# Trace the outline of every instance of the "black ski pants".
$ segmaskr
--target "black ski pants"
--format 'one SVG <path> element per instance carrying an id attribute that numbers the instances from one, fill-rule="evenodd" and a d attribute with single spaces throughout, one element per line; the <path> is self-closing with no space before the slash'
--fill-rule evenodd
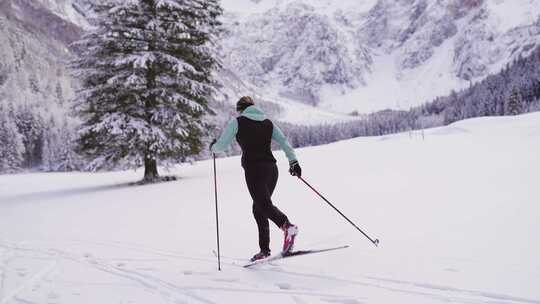
<path id="1" fill-rule="evenodd" d="M 253 214 L 258 227 L 259 241 L 259 246 L 262 251 L 270 251 L 269 245 L 270 241 L 269 219 L 279 227 L 282 227 L 284 224 L 289 222 L 287 216 L 274 206 L 271 200 L 271 196 L 277 183 L 278 177 L 278 168 L 274 162 L 260 162 L 244 166 L 246 183 L 251 196 L 253 200 Z"/>

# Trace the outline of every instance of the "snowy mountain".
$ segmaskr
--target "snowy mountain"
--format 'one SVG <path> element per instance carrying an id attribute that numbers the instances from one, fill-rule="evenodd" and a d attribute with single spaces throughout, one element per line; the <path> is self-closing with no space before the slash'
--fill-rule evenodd
<path id="1" fill-rule="evenodd" d="M 245 16 L 238 13 L 230 13 L 226 15 L 226 27 L 230 32 L 223 40 L 226 64 L 241 77 L 268 91 L 313 104 L 319 102 L 320 88 L 326 84 L 339 85 L 351 89 L 365 84 L 364 76 L 369 70 L 372 60 L 367 50 L 360 45 L 356 45 L 353 28 L 347 26 L 348 21 L 339 10 L 332 16 L 321 13 L 320 9 L 304 2 L 291 1 L 286 3 L 280 2 L 274 7 L 263 13 Z M 223 2 L 227 9 L 227 2 Z"/>
<path id="2" fill-rule="evenodd" d="M 454 0 L 450 1 L 424 0 L 340 1 L 338 6 L 334 1 L 315 0 L 249 1 L 224 0 L 223 5 L 228 11 L 226 22 L 229 34 L 224 40 L 227 65 L 241 78 L 254 84 L 265 91 L 318 105 L 322 108 L 345 112 L 356 110 L 366 112 L 388 108 L 408 108 L 466 86 L 496 72 L 519 56 L 525 56 L 540 43 L 540 6 L 536 0 Z"/>
<path id="3" fill-rule="evenodd" d="M 353 1 L 305 0 L 223 0 L 226 33 L 222 41 L 225 69 L 218 75 L 224 85 L 218 104 L 228 107 L 239 95 L 254 94 L 272 110 L 273 117 L 288 122 L 304 124 L 350 120 L 345 114 L 355 111 L 368 112 L 387 108 L 406 109 L 468 85 L 498 71 L 515 58 L 526 55 L 540 43 L 540 6 L 536 0 L 463 0 L 442 1 L 430 0 L 401 1 L 378 0 Z M 26 62 L 25 74 L 46 75 L 53 78 L 52 82 L 60 82 L 65 95 L 70 96 L 70 77 L 65 74 L 65 63 L 59 63 L 60 77 L 37 67 L 48 61 L 58 62 L 66 60 L 65 52 L 67 44 L 79 37 L 83 29 L 88 27 L 88 0 L 4 0 L 1 5 L 5 24 L 1 38 L 14 40 L 16 30 L 25 37 L 27 48 L 55 49 Z M 0 48 L 5 59 L 0 68 L 0 74 L 18 73 L 16 57 L 21 55 L 22 50 L 6 42 Z M 0 86 L 0 94 L 17 100 L 17 94 L 35 96 L 29 89 L 29 75 L 19 75 L 18 85 Z M 39 84 L 47 90 L 51 85 Z"/>
<path id="4" fill-rule="evenodd" d="M 76 173 L 40 173 L 0 176 L 0 304 L 32 303 L 250 303 L 317 304 L 340 303 L 478 303 L 535 304 L 540 302 L 540 244 L 537 233 L 540 229 L 539 213 L 540 145 L 540 112 L 521 116 L 484 118 L 462 121 L 449 126 L 425 131 L 425 140 L 418 134 L 398 134 L 381 137 L 360 138 L 296 151 L 304 170 L 304 177 L 368 234 L 381 240 L 380 246 L 376 248 L 296 178 L 286 174 L 287 160 L 281 151 L 275 153 L 282 174 L 272 200 L 300 227 L 296 249 L 323 248 L 349 243 L 351 248 L 330 253 L 293 258 L 252 269 L 240 267 L 258 249 L 256 225 L 252 218 L 251 203 L 239 157 L 219 158 L 217 162 L 222 268 L 219 273 L 215 254 L 216 240 L 212 161 L 176 167 L 172 172 L 181 177 L 177 182 L 140 186 L 129 185 L 140 180 L 142 172 Z M 271 225 L 271 248 L 277 253 L 283 233 Z"/>
<path id="5" fill-rule="evenodd" d="M 0 64 L 0 99 L 8 102 L 40 104 L 50 108 L 60 107 L 73 96 L 73 80 L 67 68 L 67 63 L 71 55 L 68 44 L 79 38 L 83 31 L 79 26 L 52 11 L 49 1 L 43 2 L 32 0 L 10 0 L 0 3 L 0 56 L 2 60 Z M 54 6 L 56 8 L 60 11 L 60 7 Z"/>
<path id="6" fill-rule="evenodd" d="M 71 57 L 70 43 L 80 38 L 84 30 L 90 26 L 88 19 L 91 15 L 88 0 L 5 0 L 0 5 L 0 22 L 6 25 L 1 28 L 0 39 L 4 41 L 0 46 L 0 54 L 4 59 L 0 64 L 0 101 L 19 103 L 23 102 L 38 103 L 44 106 L 54 108 L 73 97 L 73 87 L 76 86 L 75 81 L 69 74 L 67 64 Z M 297 124 L 316 124 L 324 122 L 351 120 L 351 117 L 311 107 L 297 101 L 271 94 L 261 94 L 261 89 L 240 78 L 227 67 L 216 75 L 224 85 L 221 89 L 215 105 L 221 112 L 227 111 L 231 104 L 240 96 L 248 94 L 255 96 L 269 111 L 271 117 Z M 228 119 L 217 117 L 219 121 Z M 56 109 L 55 112 L 62 112 L 62 109 Z"/>

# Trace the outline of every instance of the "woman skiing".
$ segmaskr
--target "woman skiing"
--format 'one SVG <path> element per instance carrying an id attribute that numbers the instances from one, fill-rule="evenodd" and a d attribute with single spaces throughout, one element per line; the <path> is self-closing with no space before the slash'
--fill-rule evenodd
<path id="1" fill-rule="evenodd" d="M 229 145 L 235 137 L 242 150 L 241 164 L 244 169 L 246 183 L 250 194 L 253 200 L 253 214 L 258 227 L 259 242 L 260 252 L 251 257 L 251 261 L 262 259 L 270 256 L 270 241 L 269 220 L 276 224 L 284 233 L 284 239 L 282 253 L 287 253 L 292 250 L 295 238 L 298 232 L 298 227 L 290 223 L 286 215 L 273 205 L 271 197 L 278 179 L 278 171 L 275 159 L 271 150 L 271 143 L 272 139 L 278 142 L 288 158 L 290 167 L 289 171 L 291 175 L 301 177 L 301 169 L 293 149 L 290 145 L 282 132 L 271 120 L 267 119 L 265 115 L 254 103 L 251 97 L 245 96 L 237 100 L 236 109 L 240 116 L 230 121 L 217 141 L 212 142 L 211 149 L 213 153 L 223 152 Z"/>

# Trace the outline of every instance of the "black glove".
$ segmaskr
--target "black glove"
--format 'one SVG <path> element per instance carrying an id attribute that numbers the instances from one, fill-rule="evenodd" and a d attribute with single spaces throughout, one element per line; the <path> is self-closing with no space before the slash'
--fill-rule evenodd
<path id="1" fill-rule="evenodd" d="M 290 163 L 289 173 L 293 176 L 301 177 L 301 175 L 302 171 L 300 166 L 297 160 L 294 161 Z"/>
<path id="2" fill-rule="evenodd" d="M 217 139 L 214 138 L 211 142 L 209 146 L 210 151 L 211 150 L 213 145 L 217 142 Z"/>

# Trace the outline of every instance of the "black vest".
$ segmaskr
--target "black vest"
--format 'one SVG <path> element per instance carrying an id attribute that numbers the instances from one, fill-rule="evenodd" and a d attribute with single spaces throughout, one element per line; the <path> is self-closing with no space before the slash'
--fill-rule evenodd
<path id="1" fill-rule="evenodd" d="M 238 131 L 236 135 L 236 138 L 242 150 L 242 165 L 244 168 L 254 163 L 267 162 L 271 162 L 275 163 L 276 161 L 271 151 L 271 144 L 273 129 L 273 123 L 268 119 L 261 121 L 255 121 L 243 116 L 237 117 L 238 127 Z"/>

